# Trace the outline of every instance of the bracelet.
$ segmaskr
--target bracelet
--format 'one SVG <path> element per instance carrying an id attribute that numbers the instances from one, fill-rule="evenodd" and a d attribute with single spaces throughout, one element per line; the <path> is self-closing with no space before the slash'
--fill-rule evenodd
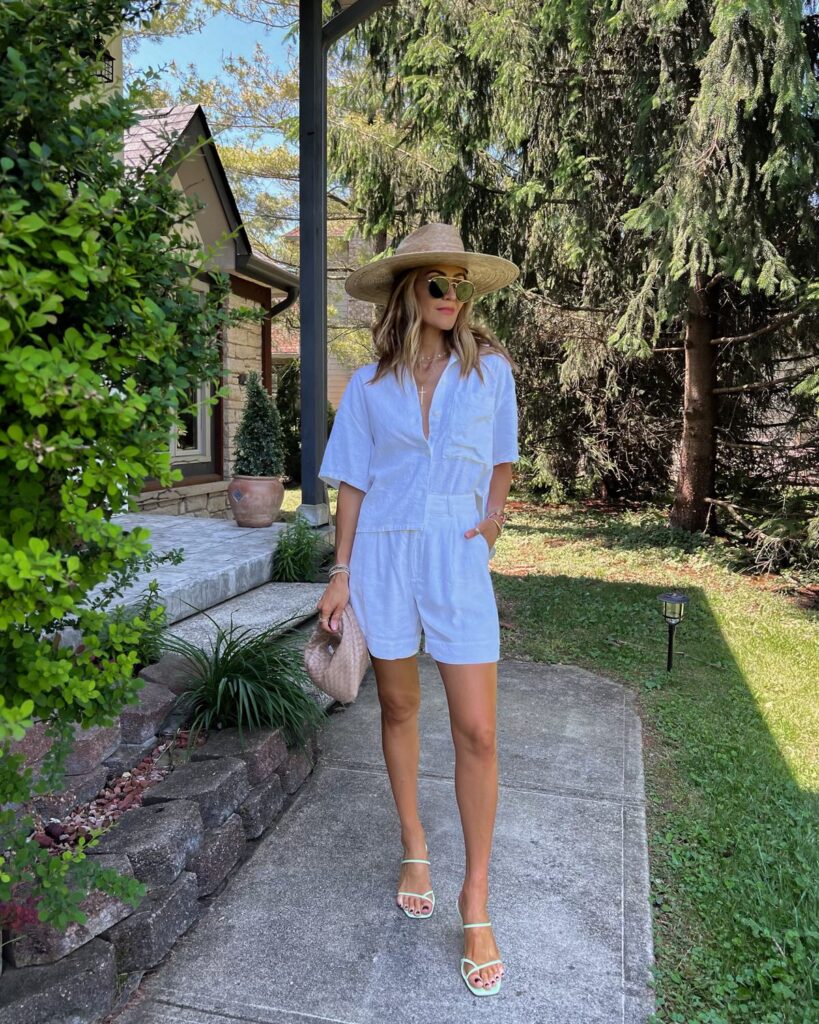
<path id="1" fill-rule="evenodd" d="M 498 527 L 498 538 L 501 536 L 507 517 L 501 510 L 496 510 L 487 514 L 486 518 L 491 519 Z"/>
<path id="2" fill-rule="evenodd" d="M 350 569 L 348 565 L 341 563 L 335 563 L 328 572 L 328 576 L 331 577 L 336 574 L 341 573 L 345 573 L 349 578 L 350 574 Z"/>

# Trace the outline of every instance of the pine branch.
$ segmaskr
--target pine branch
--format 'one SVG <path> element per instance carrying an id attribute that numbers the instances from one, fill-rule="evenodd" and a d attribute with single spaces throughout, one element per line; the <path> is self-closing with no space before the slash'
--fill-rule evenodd
<path id="1" fill-rule="evenodd" d="M 568 312 L 579 312 L 600 313 L 610 315 L 614 315 L 615 311 L 607 308 L 597 307 L 571 306 L 555 302 L 538 292 L 531 289 L 523 289 L 523 294 L 542 304 Z"/>
<path id="2" fill-rule="evenodd" d="M 784 427 L 796 427 L 802 424 L 801 417 L 795 416 L 785 421 L 770 423 L 748 423 L 744 424 L 745 428 L 751 430 L 755 429 L 762 430 L 772 429 Z M 713 429 L 718 432 L 726 432 L 731 428 L 721 426 L 717 426 Z"/>
<path id="3" fill-rule="evenodd" d="M 729 336 L 723 336 L 711 340 L 711 345 L 739 343 L 752 340 L 770 333 L 776 330 L 781 326 L 805 314 L 804 308 L 800 310 L 788 313 L 777 318 L 767 325 L 752 332 L 743 335 Z"/>
<path id="4" fill-rule="evenodd" d="M 725 508 L 731 516 L 743 526 L 748 531 L 749 539 L 759 538 L 765 541 L 775 542 L 777 539 L 762 532 L 742 517 L 737 510 L 741 508 L 728 501 L 707 497 L 703 500 L 709 504 Z M 740 509 L 743 511 L 754 513 L 753 509 Z"/>
<path id="5" fill-rule="evenodd" d="M 797 373 L 774 381 L 753 383 L 740 386 L 721 388 L 714 388 L 712 394 L 720 394 L 739 393 L 748 391 L 775 387 L 804 379 L 804 373 Z"/>
<path id="6" fill-rule="evenodd" d="M 787 445 L 774 442 L 735 442 L 724 440 L 719 442 L 725 446 L 735 448 L 748 448 L 773 449 L 783 451 L 797 451 L 802 450 L 811 451 L 817 449 L 817 443 L 809 444 L 805 444 Z"/>

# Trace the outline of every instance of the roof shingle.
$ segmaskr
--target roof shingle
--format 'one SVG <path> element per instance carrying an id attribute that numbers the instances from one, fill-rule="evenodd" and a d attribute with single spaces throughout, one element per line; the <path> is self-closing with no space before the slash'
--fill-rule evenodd
<path id="1" fill-rule="evenodd" d="M 158 167 L 162 164 L 171 151 L 176 140 L 183 133 L 190 123 L 199 105 L 195 104 L 181 104 L 170 107 L 136 111 L 142 119 L 125 133 L 124 144 L 124 161 L 125 165 L 142 171 Z"/>

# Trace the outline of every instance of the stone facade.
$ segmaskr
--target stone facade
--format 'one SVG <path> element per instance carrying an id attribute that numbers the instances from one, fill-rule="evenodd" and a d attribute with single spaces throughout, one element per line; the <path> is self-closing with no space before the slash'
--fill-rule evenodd
<path id="1" fill-rule="evenodd" d="M 227 494 L 229 480 L 222 480 L 145 492 L 137 498 L 138 510 L 143 513 L 152 513 L 198 517 L 231 519 L 232 515 L 229 505 Z"/>
<path id="2" fill-rule="evenodd" d="M 232 519 L 228 498 L 228 487 L 232 472 L 234 457 L 235 438 L 244 405 L 244 389 L 239 382 L 240 376 L 254 370 L 262 374 L 261 345 L 261 324 L 249 322 L 236 325 L 228 330 L 224 361 L 225 381 L 231 392 L 223 401 L 223 453 L 222 480 L 173 487 L 144 492 L 136 499 L 139 512 L 210 518 Z M 230 308 L 260 308 L 260 303 L 231 293 L 229 300 Z"/>
<path id="3" fill-rule="evenodd" d="M 261 326 L 257 323 L 244 323 L 230 329 L 225 356 L 226 382 L 230 389 L 230 394 L 224 401 L 224 476 L 229 480 L 233 472 L 235 438 L 245 403 L 245 389 L 239 382 L 239 376 L 254 370 L 261 375 Z M 250 308 L 257 310 L 261 308 L 260 303 L 231 294 L 229 304 L 231 309 Z"/>

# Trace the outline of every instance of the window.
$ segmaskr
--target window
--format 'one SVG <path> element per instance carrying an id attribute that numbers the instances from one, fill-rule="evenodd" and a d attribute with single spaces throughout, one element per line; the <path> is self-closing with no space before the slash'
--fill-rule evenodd
<path id="1" fill-rule="evenodd" d="M 209 382 L 201 382 L 190 388 L 187 395 L 189 410 L 180 416 L 180 426 L 172 431 L 169 440 L 169 447 L 172 465 L 181 469 L 184 477 L 221 476 L 221 403 L 211 406 L 206 405 L 207 399 L 213 394 L 214 386 Z M 200 303 L 205 304 L 208 287 L 205 282 L 198 278 L 191 282 L 198 292 Z"/>
<path id="2" fill-rule="evenodd" d="M 173 464 L 197 462 L 209 462 L 212 456 L 210 411 L 205 404 L 211 390 L 207 383 L 201 383 L 188 392 L 189 404 L 196 404 L 196 409 L 182 414 L 180 428 L 172 432 L 170 450 Z"/>

